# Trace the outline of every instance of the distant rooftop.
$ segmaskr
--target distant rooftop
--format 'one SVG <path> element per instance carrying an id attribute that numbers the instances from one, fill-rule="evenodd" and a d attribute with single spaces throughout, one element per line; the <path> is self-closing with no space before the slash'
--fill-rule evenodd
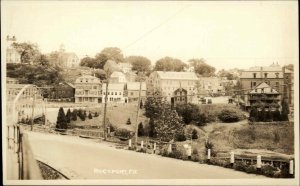
<path id="1" fill-rule="evenodd" d="M 170 79 L 187 80 L 198 80 L 198 79 L 197 75 L 193 72 L 172 72 L 156 71 L 160 78 L 163 79 Z"/>

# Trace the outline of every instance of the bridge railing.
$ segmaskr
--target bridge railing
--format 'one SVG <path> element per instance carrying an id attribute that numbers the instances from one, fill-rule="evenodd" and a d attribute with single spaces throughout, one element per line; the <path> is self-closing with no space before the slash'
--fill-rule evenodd
<path id="1" fill-rule="evenodd" d="M 9 175 L 11 179 L 28 180 L 43 180 L 40 170 L 32 152 L 31 148 L 29 143 L 27 134 L 23 132 L 19 125 L 8 125 L 7 128 L 7 143 L 8 151 L 11 151 L 7 154 L 13 157 L 10 158 L 14 161 L 6 163 L 8 164 L 6 165 L 11 167 L 9 169 L 13 172 L 18 172 L 17 176 L 13 175 Z M 17 162 L 17 166 L 14 165 L 14 162 Z"/>

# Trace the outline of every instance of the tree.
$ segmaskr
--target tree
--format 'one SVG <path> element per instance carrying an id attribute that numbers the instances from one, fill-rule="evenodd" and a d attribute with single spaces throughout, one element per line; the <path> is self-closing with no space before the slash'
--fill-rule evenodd
<path id="1" fill-rule="evenodd" d="M 125 61 L 129 62 L 132 66 L 132 70 L 135 71 L 140 72 L 144 72 L 146 73 L 150 71 L 151 69 L 150 70 L 151 65 L 151 61 L 147 58 L 142 56 L 130 56 L 126 58 Z"/>
<path id="2" fill-rule="evenodd" d="M 78 120 L 77 119 L 77 111 L 78 110 L 74 109 L 71 115 L 71 119 L 74 121 Z"/>
<path id="3" fill-rule="evenodd" d="M 112 60 L 118 63 L 123 62 L 124 62 L 124 57 L 120 48 L 114 47 L 109 47 L 105 48 L 99 53 L 105 55 L 107 58 L 107 60 Z"/>
<path id="4" fill-rule="evenodd" d="M 281 119 L 281 114 L 278 108 L 272 113 L 273 117 L 273 121 L 280 121 Z"/>
<path id="5" fill-rule="evenodd" d="M 249 115 L 250 116 L 250 120 L 255 121 L 259 120 L 258 119 L 258 112 L 256 107 L 252 107 Z"/>
<path id="6" fill-rule="evenodd" d="M 284 98 L 282 101 L 282 106 L 281 117 L 281 121 L 287 121 L 289 120 L 288 116 L 289 112 L 289 108 L 288 99 Z"/>
<path id="7" fill-rule="evenodd" d="M 38 56 L 39 56 L 40 52 L 37 45 L 28 42 L 24 42 L 22 43 L 13 43 L 12 45 L 17 51 L 20 54 L 21 58 L 21 63 L 25 63 L 29 64 L 33 63 Z"/>
<path id="8" fill-rule="evenodd" d="M 206 77 L 214 76 L 215 74 L 216 69 L 213 67 L 207 64 L 203 58 L 199 59 L 191 59 L 190 58 L 189 63 L 193 68 L 194 66 L 194 71 L 198 74 L 203 76 Z"/>
<path id="9" fill-rule="evenodd" d="M 144 136 L 144 128 L 142 122 L 140 122 L 138 126 L 138 136 Z"/>
<path id="10" fill-rule="evenodd" d="M 155 125 L 155 129 L 157 133 L 157 137 L 161 140 L 167 142 L 171 141 L 172 140 L 184 141 L 185 139 L 184 130 L 184 126 L 183 122 L 175 110 L 172 110 L 170 105 L 168 104 L 163 104 L 163 109 L 160 115 L 157 119 L 154 120 Z"/>
<path id="11" fill-rule="evenodd" d="M 196 129 L 193 129 L 192 134 L 192 139 L 198 139 L 198 134 Z"/>
<path id="12" fill-rule="evenodd" d="M 149 137 L 153 137 L 156 138 L 157 136 L 157 134 L 155 128 L 154 121 L 151 117 L 149 123 L 149 133 L 148 131 Z"/>
<path id="13" fill-rule="evenodd" d="M 94 61 L 94 65 L 93 68 L 102 69 L 104 69 L 104 66 L 109 59 L 109 58 L 106 54 L 100 53 L 98 53 L 95 57 Z"/>
<path id="14" fill-rule="evenodd" d="M 154 119 L 158 118 L 160 115 L 163 107 L 162 106 L 162 95 L 160 91 L 157 91 L 153 93 L 153 96 L 150 96 L 146 99 L 144 107 L 145 107 L 145 116 L 151 119 L 151 118 Z"/>
<path id="15" fill-rule="evenodd" d="M 87 56 L 87 57 L 82 58 L 80 62 L 80 66 L 84 66 L 92 68 L 95 68 L 95 63 L 96 63 L 95 59 Z"/>
<path id="16" fill-rule="evenodd" d="M 91 112 L 89 112 L 88 118 L 91 119 L 93 118 L 91 114 Z"/>
<path id="17" fill-rule="evenodd" d="M 287 64 L 289 65 L 285 65 L 284 67 L 292 71 L 294 71 L 294 65 L 292 64 Z"/>
<path id="18" fill-rule="evenodd" d="M 140 104 L 140 109 L 143 109 L 143 101 L 141 99 Z"/>
<path id="19" fill-rule="evenodd" d="M 60 107 L 59 110 L 57 118 L 56 127 L 56 128 L 61 129 L 67 129 L 67 122 L 66 117 L 64 111 L 62 107 Z"/>
<path id="20" fill-rule="evenodd" d="M 179 72 L 184 70 L 184 67 L 188 66 L 179 59 L 169 57 L 165 57 L 160 59 L 156 62 L 154 69 L 156 71 L 174 71 Z"/>
<path id="21" fill-rule="evenodd" d="M 49 67 L 50 65 L 50 63 L 46 55 L 42 54 L 38 55 L 34 60 L 34 64 L 40 65 L 45 67 Z"/>
<path id="22" fill-rule="evenodd" d="M 67 110 L 66 119 L 67 123 L 70 123 L 71 119 L 71 113 L 70 109 Z"/>
<path id="23" fill-rule="evenodd" d="M 199 107 L 197 105 L 190 103 L 186 104 L 176 104 L 176 106 L 175 108 L 178 114 L 182 117 L 185 124 L 190 124 L 190 122 L 195 121 L 197 121 L 199 117 L 200 113 Z"/>
<path id="24" fill-rule="evenodd" d="M 131 121 L 129 117 L 126 123 L 128 125 L 132 124 L 131 123 Z"/>

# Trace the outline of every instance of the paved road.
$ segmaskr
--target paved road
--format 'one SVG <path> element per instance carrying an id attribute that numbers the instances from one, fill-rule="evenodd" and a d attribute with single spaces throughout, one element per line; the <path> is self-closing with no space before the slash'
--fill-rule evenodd
<path id="1" fill-rule="evenodd" d="M 34 154 L 37 158 L 49 164 L 63 173 L 72 179 L 198 179 L 203 178 L 208 179 L 231 178 L 229 179 L 240 178 L 266 178 L 266 177 L 240 172 L 220 167 L 173 159 L 150 154 L 139 153 L 121 149 L 116 149 L 110 146 L 110 144 L 100 143 L 95 140 L 87 139 L 71 136 L 64 136 L 32 132 L 27 131 L 29 139 Z"/>

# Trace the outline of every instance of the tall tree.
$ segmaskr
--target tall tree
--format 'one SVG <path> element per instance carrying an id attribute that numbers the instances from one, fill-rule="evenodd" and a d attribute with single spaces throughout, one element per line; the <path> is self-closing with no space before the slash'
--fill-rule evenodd
<path id="1" fill-rule="evenodd" d="M 289 112 L 289 106 L 288 101 L 285 97 L 282 101 L 282 105 L 281 118 L 282 121 L 287 121 L 289 120 L 288 116 Z"/>
<path id="2" fill-rule="evenodd" d="M 165 57 L 160 59 L 156 62 L 154 69 L 156 71 L 175 71 L 179 72 L 184 70 L 184 67 L 188 66 L 179 59 L 169 57 Z"/>
<path id="3" fill-rule="evenodd" d="M 92 68 L 96 67 L 95 66 L 95 62 L 96 63 L 94 58 L 88 57 L 89 56 L 82 58 L 80 62 L 80 66 L 86 66 Z"/>
<path id="4" fill-rule="evenodd" d="M 216 71 L 215 67 L 213 67 L 207 64 L 203 58 L 199 59 L 191 59 L 189 60 L 189 64 L 194 67 L 194 71 L 198 74 L 203 76 L 206 77 L 214 76 L 215 75 L 215 71 Z"/>
<path id="5" fill-rule="evenodd" d="M 66 115 L 66 119 L 67 123 L 70 123 L 71 119 L 71 113 L 70 109 L 68 109 Z"/>
<path id="6" fill-rule="evenodd" d="M 67 129 L 67 122 L 66 117 L 64 111 L 62 107 L 60 107 L 59 110 L 57 118 L 56 127 L 56 128 L 63 129 Z"/>
<path id="7" fill-rule="evenodd" d="M 151 62 L 148 58 L 141 56 L 130 56 L 126 58 L 125 61 L 130 62 L 128 63 L 132 64 L 132 70 L 135 71 L 140 72 L 144 72 L 146 73 L 150 71 L 151 63 Z"/>
<path id="8" fill-rule="evenodd" d="M 122 52 L 120 48 L 114 47 L 109 47 L 105 48 L 99 53 L 104 55 L 106 56 L 108 60 L 113 60 L 118 63 L 123 62 L 124 62 L 124 57 Z"/>
<path id="9" fill-rule="evenodd" d="M 160 116 L 162 109 L 163 100 L 161 92 L 157 91 L 153 93 L 153 96 L 151 96 L 147 97 L 147 98 L 144 105 L 145 111 L 145 116 L 151 119 L 151 118 L 154 119 L 158 118 Z"/>
<path id="10" fill-rule="evenodd" d="M 25 63 L 30 64 L 34 62 L 36 58 L 40 55 L 40 52 L 37 45 L 32 43 L 26 42 L 22 42 L 24 43 L 14 43 L 12 44 L 15 49 L 17 50 L 21 57 L 21 63 Z"/>

